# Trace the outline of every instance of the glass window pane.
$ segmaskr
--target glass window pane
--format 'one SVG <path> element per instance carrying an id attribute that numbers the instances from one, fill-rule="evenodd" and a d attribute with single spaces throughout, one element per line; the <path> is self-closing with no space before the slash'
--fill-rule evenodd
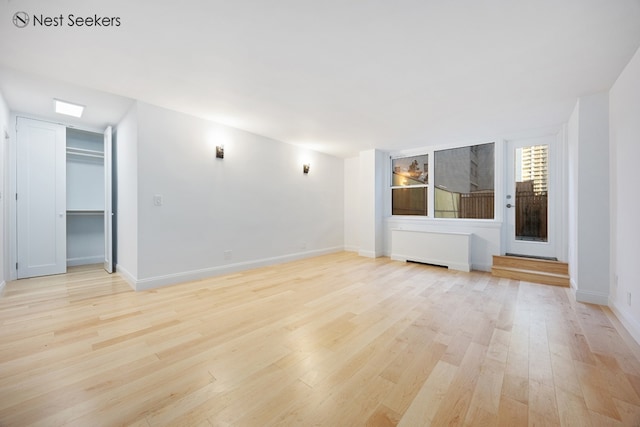
<path id="1" fill-rule="evenodd" d="M 438 218 L 461 218 L 494 219 L 494 143 L 493 143 L 436 151 L 434 159 L 435 207 L 434 215 Z"/>
<path id="2" fill-rule="evenodd" d="M 515 205 L 516 227 L 516 240 L 548 242 L 547 230 L 548 208 L 547 204 L 548 198 L 548 144 L 516 148 L 516 172 L 516 198 Z"/>
<path id="3" fill-rule="evenodd" d="M 428 155 L 416 156 L 393 159 L 392 162 L 392 186 L 424 185 L 428 183 Z"/>
<path id="4" fill-rule="evenodd" d="M 427 199 L 428 187 L 415 187 L 413 188 L 396 188 L 392 189 L 392 215 L 418 215 L 427 216 Z"/>

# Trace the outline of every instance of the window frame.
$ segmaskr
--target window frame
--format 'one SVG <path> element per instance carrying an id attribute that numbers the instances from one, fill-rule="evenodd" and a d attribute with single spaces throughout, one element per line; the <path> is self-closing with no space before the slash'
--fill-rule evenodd
<path id="1" fill-rule="evenodd" d="M 404 150 L 390 153 L 387 165 L 387 173 L 385 191 L 386 216 L 391 219 L 400 220 L 425 221 L 447 223 L 461 223 L 465 222 L 482 223 L 503 223 L 503 214 L 499 207 L 504 194 L 502 183 L 504 179 L 504 158 L 504 146 L 506 142 L 499 138 L 487 138 L 486 140 L 424 147 L 416 149 Z M 435 218 L 435 152 L 445 150 L 480 145 L 494 143 L 494 218 L 490 219 L 472 218 Z M 393 171 L 392 167 L 394 159 L 411 157 L 428 155 L 429 176 L 427 185 L 419 185 L 415 187 L 427 187 L 427 215 L 393 215 L 392 188 L 410 188 L 410 186 L 392 186 Z"/>
<path id="2" fill-rule="evenodd" d="M 420 153 L 418 154 L 408 154 L 404 155 L 402 154 L 395 156 L 390 156 L 389 167 L 390 172 L 388 181 L 389 185 L 389 195 L 388 200 L 390 200 L 390 212 L 392 216 L 397 217 L 428 218 L 432 210 L 431 201 L 431 195 L 432 189 L 430 189 L 432 180 L 431 171 L 433 170 L 432 159 L 432 153 Z M 394 172 L 393 164 L 395 160 L 416 157 L 420 157 L 422 156 L 427 156 L 427 184 L 421 184 L 399 185 L 393 185 L 393 176 Z M 410 189 L 413 188 L 426 188 L 427 215 L 393 215 L 393 191 L 399 189 Z"/>

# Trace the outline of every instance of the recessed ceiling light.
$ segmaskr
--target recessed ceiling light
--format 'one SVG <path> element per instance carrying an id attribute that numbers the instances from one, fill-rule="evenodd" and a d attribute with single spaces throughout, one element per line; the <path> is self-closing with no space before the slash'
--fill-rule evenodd
<path id="1" fill-rule="evenodd" d="M 55 109 L 56 113 L 63 114 L 75 117 L 81 117 L 83 113 L 84 106 L 56 99 L 54 101 Z"/>

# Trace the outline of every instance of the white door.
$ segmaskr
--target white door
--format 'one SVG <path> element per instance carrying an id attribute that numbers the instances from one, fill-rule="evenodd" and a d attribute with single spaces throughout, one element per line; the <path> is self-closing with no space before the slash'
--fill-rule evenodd
<path id="1" fill-rule="evenodd" d="M 105 252 L 104 269 L 109 273 L 113 273 L 113 257 L 112 242 L 113 224 L 112 201 L 112 129 L 110 125 L 104 132 L 104 160 L 105 182 L 105 195 L 104 218 L 105 248 Z"/>
<path id="2" fill-rule="evenodd" d="M 23 278 L 62 273 L 66 272 L 66 128 L 61 125 L 18 117 L 17 131 L 17 278 Z"/>
<path id="3" fill-rule="evenodd" d="M 557 215 L 557 202 L 558 192 L 556 187 L 557 177 L 553 175 L 557 156 L 556 136 L 550 136 L 509 141 L 507 145 L 507 180 L 506 199 L 504 203 L 508 229 L 507 254 L 554 258 L 558 258 Z"/>

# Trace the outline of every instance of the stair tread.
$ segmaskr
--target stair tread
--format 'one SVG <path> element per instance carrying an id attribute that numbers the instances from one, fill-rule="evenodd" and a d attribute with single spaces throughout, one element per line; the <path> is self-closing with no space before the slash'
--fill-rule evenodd
<path id="1" fill-rule="evenodd" d="M 500 256 L 494 256 L 494 258 L 503 259 L 509 259 L 526 261 L 540 263 L 556 264 L 563 265 L 568 265 L 567 263 L 562 261 L 542 259 L 516 256 L 508 255 L 502 255 Z"/>
<path id="2" fill-rule="evenodd" d="M 493 267 L 507 268 L 511 268 L 539 272 L 547 272 L 557 274 L 567 275 L 569 272 L 569 268 L 568 263 L 559 261 L 543 260 L 522 257 L 506 256 L 493 256 Z"/>

